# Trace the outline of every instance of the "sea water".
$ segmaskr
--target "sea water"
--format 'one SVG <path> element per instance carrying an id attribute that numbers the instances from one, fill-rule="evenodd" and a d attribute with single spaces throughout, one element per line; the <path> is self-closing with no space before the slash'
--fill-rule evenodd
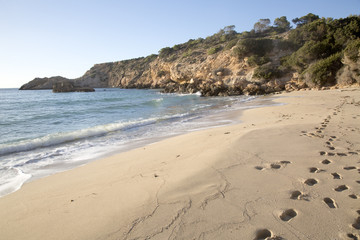
<path id="1" fill-rule="evenodd" d="M 236 97 L 202 97 L 198 94 L 163 94 L 157 90 L 113 89 L 98 89 L 94 92 L 88 93 L 54 93 L 50 90 L 32 90 L 20 91 L 16 89 L 0 89 L 0 196 L 6 195 L 19 189 L 24 182 L 78 166 L 105 155 L 150 143 L 162 138 L 203 128 L 232 123 L 230 119 L 208 117 L 231 109 L 235 106 L 250 106 L 255 97 L 240 96 Z"/>

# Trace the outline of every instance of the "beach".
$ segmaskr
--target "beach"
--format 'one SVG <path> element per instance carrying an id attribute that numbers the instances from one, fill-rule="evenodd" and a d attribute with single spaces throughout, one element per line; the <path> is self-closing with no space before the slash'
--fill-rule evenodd
<path id="1" fill-rule="evenodd" d="M 278 94 L 273 101 L 282 104 L 239 111 L 238 116 L 243 123 L 193 132 L 170 138 L 139 148 L 101 159 L 76 168 L 27 183 L 19 190 L 0 199 L 0 239 L 201 239 L 360 239 L 360 88 L 345 88 L 320 91 L 302 91 Z"/>

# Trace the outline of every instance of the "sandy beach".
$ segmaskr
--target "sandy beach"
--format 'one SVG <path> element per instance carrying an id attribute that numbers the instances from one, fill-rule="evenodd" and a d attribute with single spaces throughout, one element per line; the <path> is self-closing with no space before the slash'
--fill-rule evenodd
<path id="1" fill-rule="evenodd" d="M 338 90 L 312 91 L 301 91 L 276 95 L 275 102 L 284 103 L 276 106 L 250 109 L 238 113 L 243 123 L 199 131 L 171 138 L 143 147 L 93 162 L 78 168 L 40 179 L 24 185 L 20 190 L 0 199 L 0 239 L 9 240 L 22 239 L 33 240 L 71 239 L 75 240 L 104 239 L 317 239 L 360 239 L 360 88 L 347 88 Z"/>

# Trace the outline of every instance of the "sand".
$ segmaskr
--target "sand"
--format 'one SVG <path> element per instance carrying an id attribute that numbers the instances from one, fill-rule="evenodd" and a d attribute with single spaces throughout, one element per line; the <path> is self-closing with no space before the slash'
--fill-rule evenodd
<path id="1" fill-rule="evenodd" d="M 40 179 L 24 185 L 20 190 L 0 199 L 0 239 L 75 239 L 277 239 L 360 239 L 360 88 L 338 90 L 293 92 L 277 95 L 276 102 L 285 103 L 281 105 L 247 110 L 242 113 L 240 124 L 189 133 L 93 162 L 81 167 Z"/>

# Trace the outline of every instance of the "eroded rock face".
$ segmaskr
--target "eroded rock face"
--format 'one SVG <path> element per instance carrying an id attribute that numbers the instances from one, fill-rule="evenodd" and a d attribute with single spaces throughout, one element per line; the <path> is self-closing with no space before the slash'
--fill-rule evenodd
<path id="1" fill-rule="evenodd" d="M 123 88 L 161 88 L 166 93 L 195 93 L 200 92 L 202 96 L 228 96 L 245 94 L 250 95 L 256 95 L 281 91 L 285 89 L 285 83 L 292 78 L 288 76 L 281 80 L 275 80 L 255 79 L 253 70 L 257 67 L 248 65 L 248 58 L 240 59 L 234 55 L 231 49 L 221 51 L 217 53 L 209 55 L 207 50 L 199 48 L 188 54 L 180 51 L 166 57 L 161 57 L 156 55 L 152 55 L 145 58 L 140 58 L 116 62 L 96 64 L 81 77 L 69 81 L 75 86 L 79 87 L 106 88 L 110 87 Z M 50 78 L 38 78 L 22 86 L 21 89 L 52 89 L 53 85 L 68 79 L 60 77 L 54 77 Z M 275 47 L 270 56 L 275 65 L 280 63 L 279 59 L 288 53 L 279 50 Z M 64 91 L 71 86 L 58 87 L 53 91 Z"/>
<path id="2" fill-rule="evenodd" d="M 51 89 L 53 88 L 53 84 L 57 82 L 64 81 L 68 80 L 69 79 L 59 76 L 54 76 L 56 77 L 44 78 L 36 78 L 33 80 L 21 86 L 20 90 L 36 90 L 47 89 Z"/>
<path id="3" fill-rule="evenodd" d="M 210 55 L 205 51 L 196 51 L 189 56 L 185 56 L 180 53 L 168 58 L 164 58 L 154 55 L 144 58 L 140 58 L 116 62 L 96 64 L 81 77 L 72 80 L 61 77 L 41 78 L 37 78 L 22 86 L 20 90 L 31 89 L 51 89 L 55 86 L 54 92 L 62 92 L 72 88 L 68 85 L 56 85 L 60 82 L 68 81 L 79 90 L 81 88 L 85 91 L 87 87 L 94 88 L 157 88 L 163 89 L 164 93 L 193 93 L 200 92 L 202 96 L 214 96 L 255 95 L 266 94 L 283 91 L 294 91 L 309 87 L 304 82 L 300 80 L 298 74 L 290 72 L 277 79 L 259 79 L 253 76 L 256 66 L 249 66 L 247 57 L 240 59 L 233 55 L 231 49 L 221 51 L 215 54 Z M 275 47 L 270 55 L 271 61 L 274 66 L 279 66 L 281 57 L 288 54 L 284 51 L 280 51 Z M 357 64 L 348 65 L 352 73 L 359 69 Z M 342 76 L 350 72 L 345 69 Z"/>
<path id="4" fill-rule="evenodd" d="M 190 57 L 185 58 L 179 57 L 171 61 L 154 56 L 110 63 L 96 64 L 81 77 L 67 82 L 69 79 L 60 77 L 44 78 L 38 78 L 22 86 L 20 89 L 52 89 L 54 85 L 54 92 L 73 91 L 70 83 L 79 88 L 87 86 L 94 88 L 119 87 L 120 88 L 162 88 L 165 93 L 193 93 L 200 92 L 204 96 L 227 96 L 245 94 L 250 95 L 254 95 L 274 92 L 283 90 L 285 85 L 279 81 L 261 81 L 253 78 L 254 67 L 248 66 L 246 59 L 240 60 L 232 55 L 230 49 L 213 55 L 209 55 L 205 52 L 198 52 Z"/>
<path id="5" fill-rule="evenodd" d="M 55 82 L 53 85 L 53 91 L 54 93 L 69 92 L 93 92 L 95 91 L 94 88 L 86 87 L 82 87 L 74 86 L 74 85 L 73 81 L 69 80 L 63 80 L 61 81 Z"/>

